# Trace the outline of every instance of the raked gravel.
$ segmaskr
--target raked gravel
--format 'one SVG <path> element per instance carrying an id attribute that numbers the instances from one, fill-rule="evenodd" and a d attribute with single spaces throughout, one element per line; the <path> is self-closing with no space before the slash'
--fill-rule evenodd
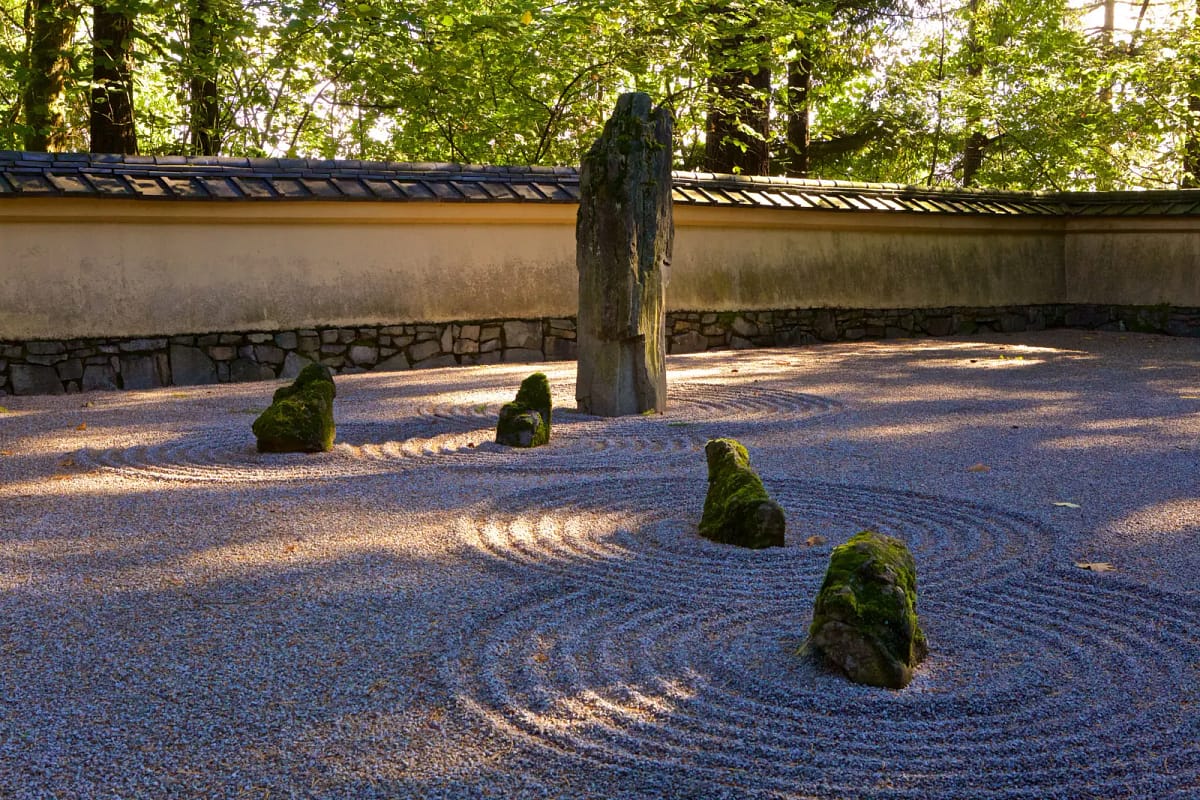
<path id="1" fill-rule="evenodd" d="M 0 640 L 0 798 L 1200 798 L 1200 339 L 1067 331 L 701 354 L 669 358 L 670 410 L 661 416 L 601 420 L 573 410 L 574 364 L 517 365 L 338 377 L 338 443 L 327 455 L 257 455 L 249 426 L 275 386 L 250 384 L 0 400 Z M 921 617 L 932 653 L 901 692 L 856 686 L 797 655 L 831 548 L 868 526 L 906 539 L 918 560 Z M 704 440 L 725 434 L 739 438 L 788 517 L 787 547 L 755 552 L 714 544 L 695 535 L 705 489 Z M 551 447 L 517 452 L 490 443 L 496 412 L 535 368 L 549 373 L 558 408 Z M 1096 561 L 1114 566 L 1104 573 L 1075 566 Z"/>

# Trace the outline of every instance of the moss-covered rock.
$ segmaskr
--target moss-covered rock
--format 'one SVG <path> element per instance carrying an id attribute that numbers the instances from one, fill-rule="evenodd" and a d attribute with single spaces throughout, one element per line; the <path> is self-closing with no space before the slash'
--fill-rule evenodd
<path id="1" fill-rule="evenodd" d="M 552 410 L 550 388 L 547 376 L 541 372 L 530 375 L 523 381 L 514 401 L 502 407 L 497 427 L 496 443 L 517 447 L 535 447 L 549 443 L 551 432 Z"/>
<path id="2" fill-rule="evenodd" d="M 784 545 L 785 533 L 785 521 L 782 508 L 770 499 L 759 477 L 750 466 L 747 449 L 734 439 L 715 439 L 708 442 L 705 449 L 708 467 L 708 490 L 699 529 L 700 534 L 711 540 L 755 549 Z"/>
<path id="3" fill-rule="evenodd" d="M 331 450 L 335 436 L 333 406 L 336 390 L 329 368 L 320 364 L 310 364 L 303 369 L 292 384 L 280 388 L 275 392 L 271 406 L 256 419 L 252 427 L 257 440 L 257 447 L 260 452 L 321 452 Z"/>
<path id="4" fill-rule="evenodd" d="M 816 600 L 806 649 L 823 657 L 857 683 L 896 689 L 904 688 L 912 679 L 913 669 L 927 655 L 928 647 L 916 613 L 917 589 L 915 561 L 903 541 L 871 531 L 863 531 L 833 550 L 825 579 Z"/>

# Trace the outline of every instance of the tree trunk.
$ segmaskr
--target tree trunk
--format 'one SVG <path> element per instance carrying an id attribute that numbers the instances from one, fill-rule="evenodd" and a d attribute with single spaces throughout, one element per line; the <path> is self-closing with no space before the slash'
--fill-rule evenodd
<path id="1" fill-rule="evenodd" d="M 191 73 L 189 83 L 191 146 L 194 153 L 202 155 L 217 155 L 220 150 L 218 76 L 215 49 L 216 39 L 214 31 L 219 16 L 215 0 L 194 0 L 189 17 L 189 49 Z"/>
<path id="2" fill-rule="evenodd" d="M 66 77 L 70 67 L 67 51 L 73 37 L 77 19 L 76 9 L 63 0 L 27 0 L 25 10 L 27 80 L 22 92 L 25 121 L 24 149 L 28 151 L 62 151 L 68 148 L 63 107 Z"/>
<path id="3" fill-rule="evenodd" d="M 705 148 L 705 168 L 713 172 L 758 175 L 768 174 L 770 159 L 769 136 L 769 100 L 771 85 L 769 68 L 764 64 L 757 69 L 733 68 L 719 72 L 710 79 L 710 89 L 714 98 L 707 114 Z M 713 51 L 718 52 L 725 48 L 737 50 L 743 46 L 744 37 L 739 34 L 726 41 L 719 42 Z M 750 135 L 742 129 L 743 124 L 758 135 Z"/>
<path id="4" fill-rule="evenodd" d="M 1187 129 L 1184 147 L 1182 188 L 1200 188 L 1200 67 L 1194 67 L 1189 82 Z M 1196 35 L 1200 35 L 1200 0 L 1197 0 L 1193 25 L 1193 29 Z"/>
<path id="5" fill-rule="evenodd" d="M 804 45 L 800 44 L 801 49 L 799 56 L 788 64 L 788 107 L 787 156 L 786 175 L 794 177 L 808 177 L 811 165 L 810 96 L 813 68 L 813 61 Z"/>
<path id="6" fill-rule="evenodd" d="M 970 109 L 967 118 L 967 136 L 964 146 L 962 158 L 962 187 L 969 187 L 974 185 L 977 174 L 983 163 L 985 149 L 989 139 L 980 128 L 980 115 L 977 109 Z M 966 72 L 968 81 L 976 85 L 984 72 L 984 53 L 979 34 L 977 18 L 981 0 L 970 0 L 968 7 L 969 18 L 967 36 L 964 46 L 967 55 Z"/>
<path id="7" fill-rule="evenodd" d="M 132 81 L 133 69 L 133 15 L 126 11 L 119 2 L 93 3 L 93 81 L 90 116 L 91 151 L 95 153 L 111 153 L 134 154 L 138 149 L 133 113 Z"/>

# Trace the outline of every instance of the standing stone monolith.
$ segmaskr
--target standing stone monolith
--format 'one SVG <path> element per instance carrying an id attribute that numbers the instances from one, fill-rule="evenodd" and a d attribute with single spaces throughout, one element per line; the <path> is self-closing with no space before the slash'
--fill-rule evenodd
<path id="1" fill-rule="evenodd" d="M 580 411 L 601 416 L 619 416 L 666 410 L 665 337 L 665 292 L 673 244 L 671 181 L 673 119 L 668 108 L 652 108 L 651 98 L 643 93 L 622 94 L 602 133 L 583 159 L 580 175 L 581 197 L 577 220 L 577 266 L 579 274 L 578 357 L 576 397 Z"/>

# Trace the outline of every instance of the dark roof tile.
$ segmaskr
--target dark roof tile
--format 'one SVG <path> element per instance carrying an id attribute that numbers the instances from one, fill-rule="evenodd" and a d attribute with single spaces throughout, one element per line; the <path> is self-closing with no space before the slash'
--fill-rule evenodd
<path id="1" fill-rule="evenodd" d="M 393 183 L 402 193 L 406 199 L 417 200 L 423 200 L 434 199 L 435 195 L 422 181 L 410 180 L 404 181 L 398 180 Z"/>
<path id="2" fill-rule="evenodd" d="M 479 181 L 479 186 L 494 200 L 508 201 L 518 199 L 517 195 L 512 190 L 509 186 L 502 182 L 491 180 Z"/>
<path id="3" fill-rule="evenodd" d="M 85 178 L 78 174 L 59 174 L 51 173 L 46 176 L 57 190 L 66 194 L 91 194 L 93 190 Z"/>
<path id="4" fill-rule="evenodd" d="M 290 178 L 277 177 L 270 179 L 271 188 L 278 196 L 288 198 L 304 198 L 311 197 L 312 193 L 307 189 L 303 181 L 297 178 Z"/>
<path id="5" fill-rule="evenodd" d="M 331 179 L 332 184 L 346 197 L 363 199 L 364 198 L 371 198 L 375 196 L 363 185 L 360 180 L 336 177 Z"/>
<path id="6" fill-rule="evenodd" d="M 53 194 L 57 191 L 49 181 L 40 173 L 16 172 L 9 172 L 7 177 L 17 191 L 23 194 Z"/>
<path id="7" fill-rule="evenodd" d="M 231 180 L 223 177 L 201 177 L 196 180 L 214 197 L 217 198 L 232 199 L 241 198 L 242 194 L 238 190 Z"/>
<path id="8" fill-rule="evenodd" d="M 525 200 L 539 201 L 544 199 L 540 192 L 531 184 L 523 182 L 514 182 L 509 187 L 517 194 L 520 199 Z"/>
<path id="9" fill-rule="evenodd" d="M 190 177 L 180 176 L 178 177 L 160 177 L 160 181 L 167 186 L 173 196 L 178 198 L 201 199 L 209 197 L 208 193 L 200 182 Z"/>
<path id="10" fill-rule="evenodd" d="M 325 198 L 340 198 L 344 196 L 333 183 L 326 179 L 306 177 L 300 180 L 302 184 L 313 196 Z"/>
<path id="11" fill-rule="evenodd" d="M 489 200 L 490 196 L 479 184 L 477 181 L 451 181 L 450 184 L 468 200 Z"/>
<path id="12" fill-rule="evenodd" d="M 395 199 L 403 196 L 399 190 L 386 179 L 365 179 L 361 182 L 370 193 L 381 199 Z"/>
<path id="13" fill-rule="evenodd" d="M 249 177 L 235 176 L 231 180 L 245 196 L 253 198 L 264 198 L 275 197 L 266 178 L 256 177 Z"/>

